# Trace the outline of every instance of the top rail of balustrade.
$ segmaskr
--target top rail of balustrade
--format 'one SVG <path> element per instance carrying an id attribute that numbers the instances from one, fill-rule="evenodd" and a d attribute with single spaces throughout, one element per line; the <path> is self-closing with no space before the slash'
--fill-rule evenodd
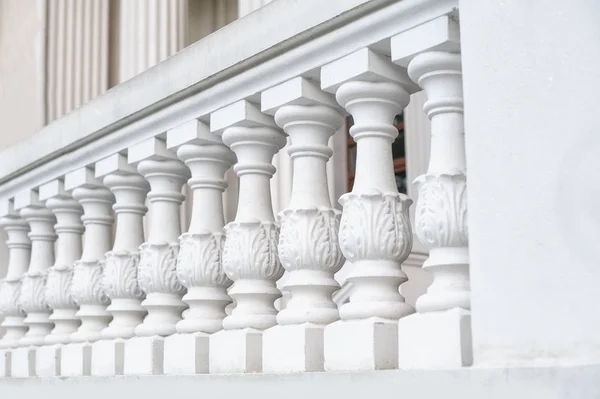
<path id="1" fill-rule="evenodd" d="M 163 135 L 166 131 L 194 118 L 201 118 L 222 107 L 244 98 L 258 100 L 260 91 L 296 76 L 318 77 L 319 67 L 361 48 L 368 46 L 384 53 L 389 53 L 389 37 L 455 10 L 459 0 L 280 0 L 275 1 L 186 48 L 167 60 L 123 83 L 45 127 L 35 135 L 0 152 L 0 198 L 8 198 L 19 190 L 34 187 L 61 176 L 69 171 L 101 159 L 149 137 Z"/>

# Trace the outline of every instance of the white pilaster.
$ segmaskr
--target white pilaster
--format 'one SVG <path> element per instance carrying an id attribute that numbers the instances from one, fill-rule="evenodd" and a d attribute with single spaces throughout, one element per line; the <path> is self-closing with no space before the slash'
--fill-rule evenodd
<path id="1" fill-rule="evenodd" d="M 56 248 L 56 259 L 54 265 L 49 269 L 46 292 L 46 300 L 52 311 L 50 318 L 55 324 L 54 330 L 45 339 L 46 344 L 62 344 L 70 342 L 70 335 L 77 331 L 81 321 L 76 317 L 77 305 L 74 301 L 71 292 L 71 288 L 75 261 L 80 259 L 82 252 L 82 236 L 84 229 L 81 219 L 83 211 L 79 203 L 66 192 L 62 180 L 55 180 L 41 186 L 39 192 L 40 200 L 45 200 L 46 206 L 55 215 L 57 222 L 55 226 L 55 230 L 58 236 Z"/>
<path id="2" fill-rule="evenodd" d="M 21 276 L 26 272 L 30 262 L 31 242 L 28 236 L 29 224 L 14 211 L 13 201 L 4 200 L 0 203 L 1 209 L 0 225 L 8 235 L 7 245 L 9 249 L 9 259 L 6 277 L 0 282 L 0 310 L 4 317 L 2 325 L 6 332 L 0 341 L 0 348 L 9 348 L 17 346 L 19 341 L 25 334 L 28 328 L 23 321 L 25 316 L 19 303 L 19 299 L 21 288 Z M 10 365 L 10 358 L 8 364 Z"/>
<path id="3" fill-rule="evenodd" d="M 263 372 L 323 371 L 323 332 L 324 326 L 339 319 L 338 310 L 330 295 L 340 287 L 332 276 L 341 268 L 344 259 L 339 248 L 338 235 L 340 212 L 332 207 L 329 196 L 326 164 L 333 152 L 328 146 L 329 139 L 344 122 L 334 97 L 324 92 L 314 83 L 306 79 L 299 77 L 272 88 L 262 93 L 262 110 L 275 116 L 275 121 L 289 135 L 290 145 L 288 151 L 294 165 L 293 187 L 290 205 L 278 214 L 281 227 L 278 249 L 281 262 L 288 274 L 282 289 L 286 289 L 291 295 L 284 309 L 280 310 L 277 316 L 278 325 L 265 331 L 263 339 Z"/>
<path id="4" fill-rule="evenodd" d="M 128 163 L 137 165 L 137 170 L 150 183 L 150 192 L 148 198 L 150 202 L 148 234 L 147 239 L 140 247 L 140 263 L 138 269 L 138 283 L 147 296 L 141 305 L 149 312 L 142 323 L 136 327 L 135 333 L 139 338 L 130 339 L 125 346 L 125 374 L 149 374 L 162 373 L 162 360 L 164 344 L 163 337 L 176 333 L 175 325 L 181 320 L 181 313 L 187 306 L 180 300 L 185 293 L 185 288 L 177 278 L 176 265 L 179 249 L 178 239 L 181 234 L 180 207 L 185 197 L 182 193 L 183 186 L 190 176 L 188 168 L 178 159 L 175 154 L 166 148 L 164 141 L 152 137 L 128 149 Z"/>
<path id="5" fill-rule="evenodd" d="M 19 301 L 23 311 L 28 315 L 23 322 L 30 328 L 19 342 L 22 346 L 43 344 L 45 338 L 51 331 L 54 323 L 48 319 L 51 313 L 45 298 L 48 269 L 54 262 L 54 243 L 56 236 L 53 226 L 56 220 L 51 211 L 39 200 L 37 191 L 28 190 L 18 194 L 15 198 L 15 209 L 19 211 L 22 218 L 30 224 L 30 230 L 29 237 L 32 242 L 30 263 L 27 271 L 23 276 Z"/>
<path id="6" fill-rule="evenodd" d="M 179 51 L 185 46 L 188 22 L 188 0 L 128 0 L 120 2 L 119 39 L 119 81 L 123 82 L 164 60 Z"/>
<path id="7" fill-rule="evenodd" d="M 239 197 L 236 219 L 226 226 L 226 238 L 223 254 L 223 265 L 226 275 L 235 282 L 228 292 L 238 306 L 223 321 L 224 330 L 211 336 L 210 348 L 211 352 L 210 373 L 251 372 L 262 371 L 262 331 L 276 324 L 276 310 L 273 302 L 281 296 L 275 282 L 284 274 L 277 255 L 278 227 L 275 222 L 272 209 L 269 180 L 273 175 L 275 169 L 271 163 L 273 155 L 284 146 L 286 139 L 271 117 L 262 113 L 256 104 L 242 100 L 211 114 L 211 131 L 222 133 L 223 142 L 236 153 L 238 161 L 233 168 L 240 178 Z"/>
<path id="8" fill-rule="evenodd" d="M 466 162 L 465 154 L 461 59 L 458 40 L 458 24 L 445 16 L 392 38 L 392 56 L 397 63 L 407 64 L 410 77 L 422 87 L 428 96 L 423 109 L 431 120 L 431 149 L 429 166 L 426 173 L 415 180 L 419 195 L 415 217 L 417 237 L 429 249 L 430 254 L 423 267 L 432 273 L 434 280 L 428 291 L 417 300 L 416 307 L 418 313 L 400 321 L 399 326 L 400 367 L 454 367 L 469 366 L 472 362 L 467 213 Z M 407 43 L 414 43 L 414 37 L 427 37 L 438 39 L 424 48 L 413 48 L 407 53 Z"/>
<path id="9" fill-rule="evenodd" d="M 397 364 L 397 320 L 414 311 L 398 292 L 399 286 L 408 279 L 400 266 L 410 253 L 412 242 L 412 231 L 409 218 L 409 207 L 412 202 L 406 195 L 398 193 L 393 172 L 391 145 L 398 133 L 392 123 L 395 116 L 409 103 L 409 91 L 416 89 L 404 70 L 394 65 L 386 58 L 367 49 L 362 49 L 323 67 L 321 71 L 322 87 L 328 91 L 335 92 L 337 100 L 353 117 L 355 123 L 349 131 L 357 143 L 357 159 L 356 176 L 352 192 L 344 195 L 340 199 L 343 209 L 339 235 L 342 252 L 354 266 L 347 279 L 352 285 L 349 302 L 340 307 L 341 320 L 325 327 L 325 370 L 355 370 L 396 368 Z"/>

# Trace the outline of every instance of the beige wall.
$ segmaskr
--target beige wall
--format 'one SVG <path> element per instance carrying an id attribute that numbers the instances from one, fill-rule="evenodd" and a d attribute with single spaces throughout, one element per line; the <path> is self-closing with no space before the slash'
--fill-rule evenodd
<path id="1" fill-rule="evenodd" d="M 10 145 L 34 134 L 43 126 L 44 117 L 43 112 L 43 66 L 41 62 L 44 37 L 43 33 L 44 21 L 38 0 L 0 0 L 0 119 L 1 123 L 0 136 L 0 150 Z"/>

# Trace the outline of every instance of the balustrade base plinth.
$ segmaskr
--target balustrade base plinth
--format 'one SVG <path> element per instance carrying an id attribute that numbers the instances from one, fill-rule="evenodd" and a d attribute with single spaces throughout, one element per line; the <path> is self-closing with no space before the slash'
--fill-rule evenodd
<path id="1" fill-rule="evenodd" d="M 37 377 L 52 377 L 61 375 L 60 371 L 62 347 L 64 345 L 47 345 L 45 346 L 41 346 L 36 349 L 35 356 L 35 372 Z"/>
<path id="2" fill-rule="evenodd" d="M 416 369 L 457 368 L 467 366 L 471 366 L 473 361 L 471 331 L 471 316 L 470 311 L 460 308 L 455 308 L 449 310 L 414 314 L 400 320 L 398 324 L 398 366 L 402 369 Z"/>
<path id="3" fill-rule="evenodd" d="M 124 375 L 158 375 L 163 374 L 164 348 L 164 338 L 160 336 L 153 336 L 149 337 L 137 337 L 129 339 L 125 343 L 125 352 Z"/>
<path id="4" fill-rule="evenodd" d="M 21 378 L 34 377 L 35 375 L 36 347 L 30 346 L 13 349 L 11 357 L 11 376 L 17 378 Z"/>
<path id="5" fill-rule="evenodd" d="M 324 367 L 326 371 L 360 371 L 396 369 L 398 362 L 398 353 L 397 349 L 398 343 L 398 321 L 374 317 L 369 319 L 357 320 L 343 320 L 335 322 L 325 327 L 324 334 Z"/>
<path id="6" fill-rule="evenodd" d="M 204 374 L 209 372 L 209 355 L 210 335 L 201 332 L 190 334 L 176 334 L 165 338 L 164 359 L 164 374 L 169 375 L 181 375 Z"/>
<path id="7" fill-rule="evenodd" d="M 276 326 L 264 331 L 263 336 L 263 372 L 268 373 L 284 373 L 324 371 L 324 353 L 323 349 L 324 339 L 324 326 L 306 323 L 301 325 Z"/>
<path id="8" fill-rule="evenodd" d="M 99 340 L 92 344 L 92 356 L 91 375 L 96 376 L 105 376 L 124 375 L 124 362 L 125 340 L 122 339 Z"/>
<path id="9" fill-rule="evenodd" d="M 229 373 L 253 373 L 262 371 L 262 347 L 263 331 L 255 329 L 248 328 L 237 330 L 226 330 L 220 331 L 212 335 L 210 339 L 210 374 Z"/>
<path id="10" fill-rule="evenodd" d="M 11 360 L 12 350 L 8 349 L 0 349 L 0 378 L 3 377 L 10 377 L 11 375 Z"/>
<path id="11" fill-rule="evenodd" d="M 86 342 L 87 343 L 75 343 L 64 345 L 61 349 L 61 363 L 60 368 L 61 372 L 61 376 L 67 376 L 71 377 L 76 376 L 89 376 L 91 373 L 91 344 Z"/>

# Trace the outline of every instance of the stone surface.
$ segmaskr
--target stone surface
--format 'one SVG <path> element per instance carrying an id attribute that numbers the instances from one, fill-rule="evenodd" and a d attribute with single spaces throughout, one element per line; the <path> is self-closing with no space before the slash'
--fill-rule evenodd
<path id="1" fill-rule="evenodd" d="M 224 330 L 211 335 L 210 340 L 210 374 L 229 373 L 245 373 L 260 372 L 262 368 L 262 331 L 254 329 L 244 329 L 240 330 Z"/>
<path id="2" fill-rule="evenodd" d="M 398 327 L 398 367 L 402 369 L 415 368 L 424 368 L 429 369 L 462 367 L 472 365 L 471 318 L 470 311 L 459 308 L 444 311 L 413 314 L 399 320 Z"/>
<path id="3" fill-rule="evenodd" d="M 152 336 L 150 337 L 137 337 L 127 340 L 125 344 L 125 352 L 124 375 L 154 375 L 163 373 L 164 343 L 164 337 Z"/>
<path id="4" fill-rule="evenodd" d="M 366 320 L 348 321 L 338 321 L 325 327 L 324 336 L 324 366 L 326 371 L 346 371 L 379 370 L 393 369 L 397 367 L 398 357 L 397 348 L 398 344 L 397 331 L 398 322 L 379 318 L 371 318 Z"/>
<path id="5" fill-rule="evenodd" d="M 31 377 L 35 376 L 35 372 L 36 348 L 31 346 L 18 348 L 12 350 L 11 359 L 11 376 L 13 377 L 20 378 Z"/>
<path id="6" fill-rule="evenodd" d="M 324 327 L 317 325 L 305 323 L 300 325 L 278 326 L 273 327 L 264 331 L 263 336 L 263 372 L 268 373 L 287 373 L 313 371 L 324 371 L 323 348 L 323 337 Z"/>
<path id="7" fill-rule="evenodd" d="M 78 376 L 89 376 L 91 373 L 91 343 L 74 343 L 64 345 L 61 350 L 61 364 L 60 366 L 61 376 L 71 377 Z"/>
<path id="8" fill-rule="evenodd" d="M 9 349 L 0 349 L 0 377 L 10 377 L 11 375 L 11 359 L 12 351 Z"/>
<path id="9" fill-rule="evenodd" d="M 124 372 L 124 349 L 125 341 L 122 339 L 115 339 L 111 340 L 103 340 L 92 343 L 92 358 L 91 375 L 98 376 L 122 375 Z"/>
<path id="10" fill-rule="evenodd" d="M 36 359 L 35 364 L 36 376 L 41 377 L 47 377 L 58 376 L 60 375 L 61 357 L 61 351 L 62 345 L 46 345 L 37 348 L 35 352 Z"/>
<path id="11" fill-rule="evenodd" d="M 209 355 L 210 335 L 203 333 L 195 333 L 193 334 L 175 334 L 165 338 L 164 343 L 164 374 L 177 375 L 209 373 Z"/>

